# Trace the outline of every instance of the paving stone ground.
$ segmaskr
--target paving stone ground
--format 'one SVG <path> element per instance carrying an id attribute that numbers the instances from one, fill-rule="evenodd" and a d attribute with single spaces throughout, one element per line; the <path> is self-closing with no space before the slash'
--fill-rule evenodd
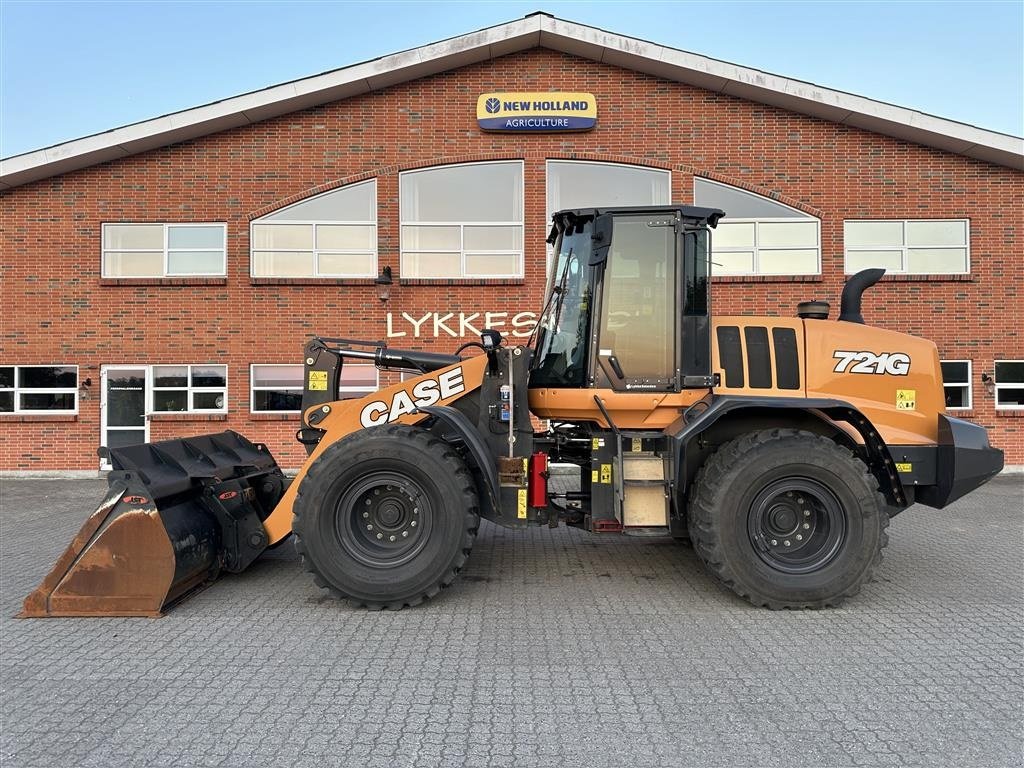
<path id="1" fill-rule="evenodd" d="M 874 582 L 843 608 L 818 612 L 771 612 L 751 607 L 713 584 L 688 546 L 669 541 L 593 535 L 570 529 L 507 532 L 484 522 L 468 567 L 455 585 L 431 604 L 397 613 L 367 613 L 328 598 L 302 570 L 290 544 L 266 554 L 242 575 L 227 577 L 159 619 L 16 620 L 22 597 L 40 580 L 106 490 L 104 481 L 1 481 L 0 507 L 0 765 L 7 766 L 514 766 L 1014 766 L 1024 764 L 1024 477 L 1001 478 L 942 512 L 916 506 L 893 520 L 886 557 Z"/>

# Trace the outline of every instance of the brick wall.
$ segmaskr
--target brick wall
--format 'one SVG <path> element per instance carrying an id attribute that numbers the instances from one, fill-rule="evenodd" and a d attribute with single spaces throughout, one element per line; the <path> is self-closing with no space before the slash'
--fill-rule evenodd
<path id="1" fill-rule="evenodd" d="M 1009 169 L 551 51 L 536 49 L 15 188 L 2 194 L 2 315 L 0 363 L 77 364 L 94 385 L 81 393 L 77 419 L 0 417 L 0 469 L 95 469 L 100 427 L 99 372 L 103 364 L 226 363 L 229 367 L 229 414 L 215 421 L 187 416 L 156 418 L 150 427 L 152 440 L 231 428 L 269 444 L 284 466 L 299 466 L 305 454 L 293 440 L 294 422 L 249 416 L 249 364 L 300 362 L 301 344 L 312 334 L 383 338 L 385 313 L 370 281 L 255 281 L 249 277 L 249 221 L 286 203 L 364 178 L 378 178 L 379 266 L 390 265 L 398 276 L 398 172 L 441 163 L 496 159 L 524 159 L 526 191 L 526 279 L 464 284 L 395 284 L 387 310 L 396 313 L 539 310 L 543 286 L 546 159 L 589 159 L 644 164 L 672 170 L 673 201 L 690 203 L 695 173 L 775 197 L 818 215 L 822 222 L 822 277 L 717 280 L 712 294 L 716 313 L 792 314 L 798 300 L 827 297 L 836 308 L 843 279 L 842 223 L 845 218 L 971 218 L 972 274 L 967 278 L 891 278 L 865 295 L 865 316 L 871 323 L 935 339 L 942 357 L 974 360 L 974 410 L 967 416 L 988 427 L 1010 464 L 1024 464 L 1024 420 L 997 411 L 979 378 L 997 358 L 1024 358 L 1021 301 L 1024 175 Z M 227 278 L 199 280 L 102 280 L 99 273 L 102 222 L 227 222 Z M 598 127 L 589 133 L 553 135 L 486 135 L 475 126 L 475 98 L 487 90 L 589 90 L 598 98 Z M 444 337 L 435 341 L 392 340 L 392 344 L 452 350 L 459 341 Z"/>

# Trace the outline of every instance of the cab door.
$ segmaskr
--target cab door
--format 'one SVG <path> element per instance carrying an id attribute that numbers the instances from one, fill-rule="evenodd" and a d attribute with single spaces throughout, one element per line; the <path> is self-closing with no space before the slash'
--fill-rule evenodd
<path id="1" fill-rule="evenodd" d="M 611 244 L 601 278 L 598 325 L 593 386 L 621 391 L 673 391 L 678 389 L 679 298 L 676 251 L 676 218 L 670 214 L 615 215 Z"/>

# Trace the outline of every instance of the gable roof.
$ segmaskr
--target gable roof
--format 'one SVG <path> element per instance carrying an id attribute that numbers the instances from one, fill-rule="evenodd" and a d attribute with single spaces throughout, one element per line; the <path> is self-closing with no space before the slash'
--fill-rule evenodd
<path id="1" fill-rule="evenodd" d="M 0 160 L 0 190 L 164 146 L 376 90 L 437 73 L 537 47 L 542 47 L 796 112 L 1017 169 L 1024 169 L 1024 140 L 917 111 L 598 29 L 537 12 L 524 18 L 427 45 L 118 128 Z"/>

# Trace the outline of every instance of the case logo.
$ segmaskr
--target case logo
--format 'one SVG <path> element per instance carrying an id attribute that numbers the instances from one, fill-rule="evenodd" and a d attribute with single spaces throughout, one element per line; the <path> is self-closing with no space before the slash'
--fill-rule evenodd
<path id="1" fill-rule="evenodd" d="M 441 373 L 437 379 L 426 379 L 418 382 L 413 386 L 411 392 L 402 389 L 394 394 L 391 401 L 375 400 L 364 406 L 360 414 L 360 422 L 363 428 L 388 423 L 396 420 L 403 415 L 411 413 L 418 408 L 428 406 L 466 391 L 462 366 Z"/>
<path id="2" fill-rule="evenodd" d="M 911 357 L 904 353 L 884 353 L 878 354 L 868 351 L 850 351 L 836 350 L 832 356 L 838 360 L 833 370 L 837 373 L 892 375 L 902 376 L 908 374 L 911 364 Z"/>

